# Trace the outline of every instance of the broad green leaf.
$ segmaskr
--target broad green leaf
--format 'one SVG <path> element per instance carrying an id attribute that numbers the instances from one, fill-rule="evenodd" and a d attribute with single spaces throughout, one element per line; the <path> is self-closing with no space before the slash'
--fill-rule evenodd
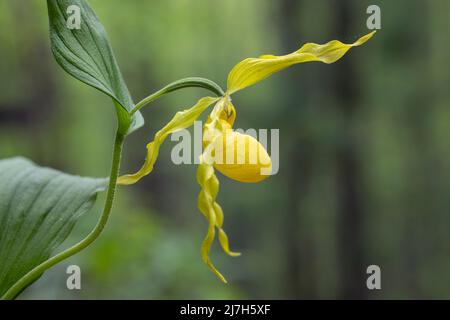
<path id="1" fill-rule="evenodd" d="M 120 71 L 107 36 L 105 29 L 86 0 L 47 0 L 50 29 L 50 36 L 52 51 L 56 60 L 64 70 L 77 79 L 103 92 L 115 100 L 119 119 L 122 125 L 130 126 L 129 133 L 143 125 L 143 119 L 140 113 L 136 113 L 132 120 L 129 113 L 134 107 L 133 101 Z M 73 8 L 79 8 L 80 17 L 78 29 L 68 22 L 77 12 Z"/>
<path id="2" fill-rule="evenodd" d="M 0 297 L 18 280 L 36 266 L 48 259 L 54 250 L 65 240 L 80 217 L 92 208 L 98 193 L 106 188 L 107 179 L 97 179 L 72 176 L 52 169 L 39 167 L 24 158 L 13 158 L 0 161 Z"/>

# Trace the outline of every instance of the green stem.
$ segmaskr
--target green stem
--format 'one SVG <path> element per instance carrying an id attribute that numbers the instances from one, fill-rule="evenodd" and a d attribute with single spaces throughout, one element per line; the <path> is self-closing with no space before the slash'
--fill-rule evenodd
<path id="1" fill-rule="evenodd" d="M 118 129 L 115 140 L 112 163 L 108 189 L 104 209 L 94 229 L 82 240 L 73 246 L 50 258 L 34 268 L 26 274 L 20 279 L 5 293 L 1 299 L 8 300 L 14 299 L 26 288 L 36 280 L 47 270 L 62 261 L 74 255 L 87 247 L 98 238 L 105 227 L 110 215 L 113 204 L 117 184 L 117 180 L 119 173 L 121 156 L 124 140 L 126 135 L 122 133 Z M 199 87 L 207 89 L 219 96 L 223 96 L 224 92 L 219 85 L 210 80 L 202 78 L 186 78 L 177 81 L 170 84 L 139 102 L 130 113 L 132 115 L 146 105 L 168 93 L 184 88 L 191 87 Z"/>
<path id="2" fill-rule="evenodd" d="M 121 155 L 125 136 L 119 133 L 116 133 L 111 170 L 108 189 L 104 209 L 95 227 L 91 232 L 91 233 L 78 243 L 62 252 L 47 260 L 30 271 L 14 284 L 4 295 L 1 299 L 10 300 L 15 299 L 21 292 L 43 274 L 48 269 L 79 252 L 87 247 L 98 238 L 105 226 L 110 215 L 115 195 L 117 178 L 119 174 Z"/>
<path id="3" fill-rule="evenodd" d="M 145 98 L 136 105 L 130 113 L 133 114 L 149 103 L 157 99 L 166 94 L 183 88 L 192 87 L 200 87 L 209 90 L 218 96 L 224 96 L 224 92 L 221 87 L 214 82 L 208 79 L 196 77 L 191 77 L 176 81 L 170 84 L 158 91 Z"/>

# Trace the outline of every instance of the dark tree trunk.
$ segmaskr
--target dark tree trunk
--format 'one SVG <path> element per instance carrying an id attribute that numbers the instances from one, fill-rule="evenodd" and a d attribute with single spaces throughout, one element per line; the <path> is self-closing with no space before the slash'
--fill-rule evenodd
<path id="1" fill-rule="evenodd" d="M 363 210 L 361 200 L 361 193 L 362 181 L 359 155 L 355 133 L 352 129 L 352 123 L 358 103 L 359 81 L 355 66 L 354 60 L 345 57 L 337 63 L 333 81 L 334 85 L 335 97 L 339 111 L 343 116 L 343 126 L 340 130 L 341 144 L 337 146 L 336 155 L 337 183 L 339 194 L 339 202 L 337 226 L 338 244 L 338 260 L 340 264 L 340 275 L 341 287 L 339 298 L 348 299 L 352 298 L 365 299 L 367 294 L 366 281 L 366 267 L 364 263 Z M 352 30 L 352 0 L 343 0 L 336 3 L 336 31 L 342 39 L 350 39 L 354 34 Z"/>
<path id="2" fill-rule="evenodd" d="M 287 73 L 283 95 L 284 107 L 287 115 L 293 115 L 290 120 L 282 120 L 287 126 L 286 130 L 293 134 L 286 134 L 286 137 L 294 137 L 289 140 L 282 140 L 286 143 L 291 143 L 287 156 L 289 161 L 283 162 L 287 168 L 285 172 L 289 172 L 288 180 L 287 209 L 283 217 L 284 230 L 286 239 L 286 260 L 285 289 L 287 297 L 293 299 L 307 298 L 312 299 L 316 297 L 316 278 L 313 239 L 309 230 L 307 213 L 302 211 L 300 206 L 308 188 L 311 177 L 313 157 L 310 140 L 306 137 L 298 139 L 296 135 L 301 124 L 296 121 L 296 116 L 301 108 L 300 104 L 298 75 L 292 76 Z M 280 36 L 282 40 L 284 53 L 292 52 L 298 45 L 299 35 L 297 31 L 298 11 L 301 2 L 293 0 L 281 0 Z"/>

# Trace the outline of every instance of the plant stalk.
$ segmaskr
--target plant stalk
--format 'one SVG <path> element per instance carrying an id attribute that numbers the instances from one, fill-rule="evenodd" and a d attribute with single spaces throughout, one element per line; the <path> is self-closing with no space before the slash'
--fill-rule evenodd
<path id="1" fill-rule="evenodd" d="M 108 189 L 103 211 L 95 227 L 83 240 L 69 248 L 54 256 L 37 266 L 26 274 L 19 280 L 3 295 L 2 299 L 7 300 L 13 300 L 26 288 L 36 280 L 47 270 L 55 265 L 79 252 L 87 247 L 98 238 L 105 226 L 110 215 L 115 195 L 117 183 L 117 179 L 119 174 L 122 151 L 125 136 L 117 131 L 114 145 L 113 156 Z"/>
<path id="2" fill-rule="evenodd" d="M 166 94 L 183 88 L 192 87 L 198 87 L 206 89 L 212 92 L 218 96 L 224 96 L 225 94 L 222 88 L 214 82 L 208 79 L 196 77 L 188 77 L 171 83 L 165 87 L 158 91 L 145 98 L 141 101 L 134 107 L 130 113 L 133 115 L 136 112 L 149 103 L 161 97 Z"/>
<path id="3" fill-rule="evenodd" d="M 111 212 L 116 191 L 117 181 L 119 174 L 123 146 L 126 135 L 117 130 L 115 140 L 113 151 L 113 157 L 107 194 L 103 211 L 94 229 L 82 240 L 73 246 L 50 258 L 34 268 L 26 274 L 20 279 L 5 293 L 1 299 L 6 300 L 13 300 L 25 289 L 41 276 L 47 270 L 62 261 L 78 253 L 87 247 L 97 239 L 105 227 Z M 209 90 L 218 96 L 222 96 L 225 94 L 221 87 L 214 82 L 203 78 L 192 77 L 179 80 L 172 83 L 147 97 L 137 104 L 130 113 L 132 115 L 146 105 L 151 102 L 163 96 L 168 93 L 181 89 L 191 87 L 200 87 Z"/>

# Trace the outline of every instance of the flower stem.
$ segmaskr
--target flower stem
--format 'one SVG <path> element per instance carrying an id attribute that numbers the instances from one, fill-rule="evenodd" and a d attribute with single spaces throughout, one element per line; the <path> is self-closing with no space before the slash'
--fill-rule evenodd
<path id="1" fill-rule="evenodd" d="M 15 299 L 21 292 L 36 280 L 48 269 L 79 252 L 87 247 L 98 238 L 105 226 L 110 215 L 113 204 L 120 167 L 121 155 L 125 136 L 117 131 L 114 146 L 113 157 L 110 176 L 108 189 L 104 209 L 95 227 L 82 241 L 54 256 L 37 266 L 25 275 L 19 280 L 3 295 L 2 299 L 9 300 Z"/>
<path id="2" fill-rule="evenodd" d="M 130 113 L 133 114 L 149 103 L 155 100 L 168 93 L 175 91 L 179 89 L 190 87 L 198 87 L 203 88 L 209 90 L 218 96 L 224 96 L 224 91 L 219 85 L 212 81 L 208 79 L 196 77 L 190 77 L 188 78 L 182 79 L 169 84 L 165 87 L 158 91 L 145 98 L 136 105 Z"/>
<path id="3" fill-rule="evenodd" d="M 126 134 L 121 133 L 119 129 L 116 134 L 113 153 L 113 157 L 106 200 L 103 211 L 94 229 L 82 240 L 73 246 L 50 258 L 34 268 L 17 281 L 1 298 L 5 300 L 13 300 L 25 289 L 41 276 L 47 270 L 62 261 L 78 253 L 87 247 L 98 238 L 105 227 L 111 212 L 116 191 L 117 181 L 119 174 L 122 150 Z M 199 87 L 207 89 L 219 96 L 223 96 L 224 92 L 219 85 L 210 80 L 202 78 L 192 77 L 179 80 L 172 83 L 144 99 L 136 105 L 130 113 L 132 115 L 149 103 L 163 96 L 168 93 L 184 88 L 193 87 Z"/>

